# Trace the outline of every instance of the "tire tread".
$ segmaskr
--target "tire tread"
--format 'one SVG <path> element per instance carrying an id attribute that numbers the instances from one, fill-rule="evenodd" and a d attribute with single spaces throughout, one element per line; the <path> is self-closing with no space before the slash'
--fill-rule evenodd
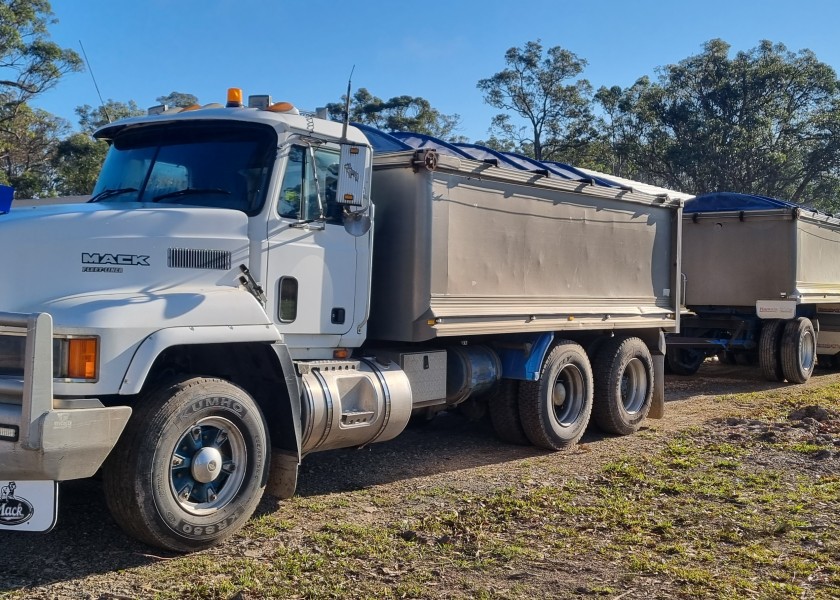
<path id="1" fill-rule="evenodd" d="M 520 445 L 530 445 L 530 441 L 523 428 L 519 410 L 519 395 L 520 381 L 511 379 L 502 379 L 487 399 L 488 412 L 496 435 L 504 442 Z"/>

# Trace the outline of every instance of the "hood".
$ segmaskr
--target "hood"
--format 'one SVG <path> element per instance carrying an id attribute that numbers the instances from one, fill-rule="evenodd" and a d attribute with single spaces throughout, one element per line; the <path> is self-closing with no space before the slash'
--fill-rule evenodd
<path id="1" fill-rule="evenodd" d="M 161 294 L 238 286 L 239 264 L 248 264 L 247 215 L 238 211 L 218 209 L 135 204 L 126 209 L 126 204 L 96 203 L 15 208 L 0 217 L 0 312 L 28 312 L 45 311 L 55 300 L 89 296 Z"/>

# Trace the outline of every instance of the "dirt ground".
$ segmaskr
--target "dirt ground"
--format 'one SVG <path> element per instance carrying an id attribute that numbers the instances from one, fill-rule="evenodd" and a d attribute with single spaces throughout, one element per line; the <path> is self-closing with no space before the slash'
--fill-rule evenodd
<path id="1" fill-rule="evenodd" d="M 295 522 L 295 514 L 285 514 L 291 534 L 303 534 L 326 522 L 344 519 L 352 511 L 354 522 L 399 520 L 405 509 L 399 502 L 360 506 L 353 492 L 373 489 L 378 496 L 409 500 L 413 492 L 445 486 L 475 495 L 521 482 L 524 466 L 535 460 L 553 460 L 569 478 L 593 473 L 617 456 L 646 454 L 668 436 L 732 413 L 723 396 L 736 393 L 824 386 L 840 382 L 840 373 L 819 372 L 802 387 L 765 382 L 757 368 L 706 362 L 695 377 L 668 376 L 666 383 L 666 418 L 652 421 L 637 435 L 616 438 L 589 431 L 576 450 L 552 455 L 532 448 L 498 443 L 487 421 L 470 422 L 460 415 L 443 414 L 425 426 L 409 429 L 395 440 L 358 450 L 331 451 L 306 457 L 301 467 L 298 496 L 313 506 L 318 502 L 330 508 L 307 513 L 308 523 Z M 60 511 L 57 527 L 49 534 L 0 533 L 3 566 L 0 570 L 0 598 L 119 598 L 152 597 L 160 591 L 143 568 L 180 559 L 128 539 L 109 517 L 98 480 L 63 483 L 60 490 Z M 212 561 L 236 556 L 257 557 L 276 550 L 277 540 L 239 535 L 206 553 Z M 270 515 L 285 508 L 270 496 L 262 502 L 257 514 Z M 240 594 L 234 596 L 242 599 L 257 597 Z"/>

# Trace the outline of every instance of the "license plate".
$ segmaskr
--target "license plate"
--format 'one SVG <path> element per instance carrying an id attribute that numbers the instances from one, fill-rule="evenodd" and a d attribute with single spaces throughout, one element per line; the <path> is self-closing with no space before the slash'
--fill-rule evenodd
<path id="1" fill-rule="evenodd" d="M 54 527 L 57 517 L 58 489 L 57 483 L 52 481 L 0 480 L 0 530 L 10 530 L 36 532 L 45 532 L 50 530 Z"/>

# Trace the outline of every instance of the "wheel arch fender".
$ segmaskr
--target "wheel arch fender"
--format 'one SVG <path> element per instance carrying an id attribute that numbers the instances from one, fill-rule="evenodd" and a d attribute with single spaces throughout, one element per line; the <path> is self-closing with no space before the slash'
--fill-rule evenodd
<path id="1" fill-rule="evenodd" d="M 167 349 L 176 346 L 184 346 L 223 343 L 252 342 L 277 342 L 281 338 L 273 325 L 230 325 L 232 326 L 176 327 L 159 330 L 147 336 L 136 349 L 132 356 L 119 389 L 119 395 L 132 395 L 140 393 L 157 358 Z"/>
<path id="2" fill-rule="evenodd" d="M 519 336 L 507 343 L 501 344 L 494 344 L 493 347 L 502 362 L 502 378 L 532 381 L 538 380 L 547 355 L 555 338 L 553 331 L 539 334 Z"/>

